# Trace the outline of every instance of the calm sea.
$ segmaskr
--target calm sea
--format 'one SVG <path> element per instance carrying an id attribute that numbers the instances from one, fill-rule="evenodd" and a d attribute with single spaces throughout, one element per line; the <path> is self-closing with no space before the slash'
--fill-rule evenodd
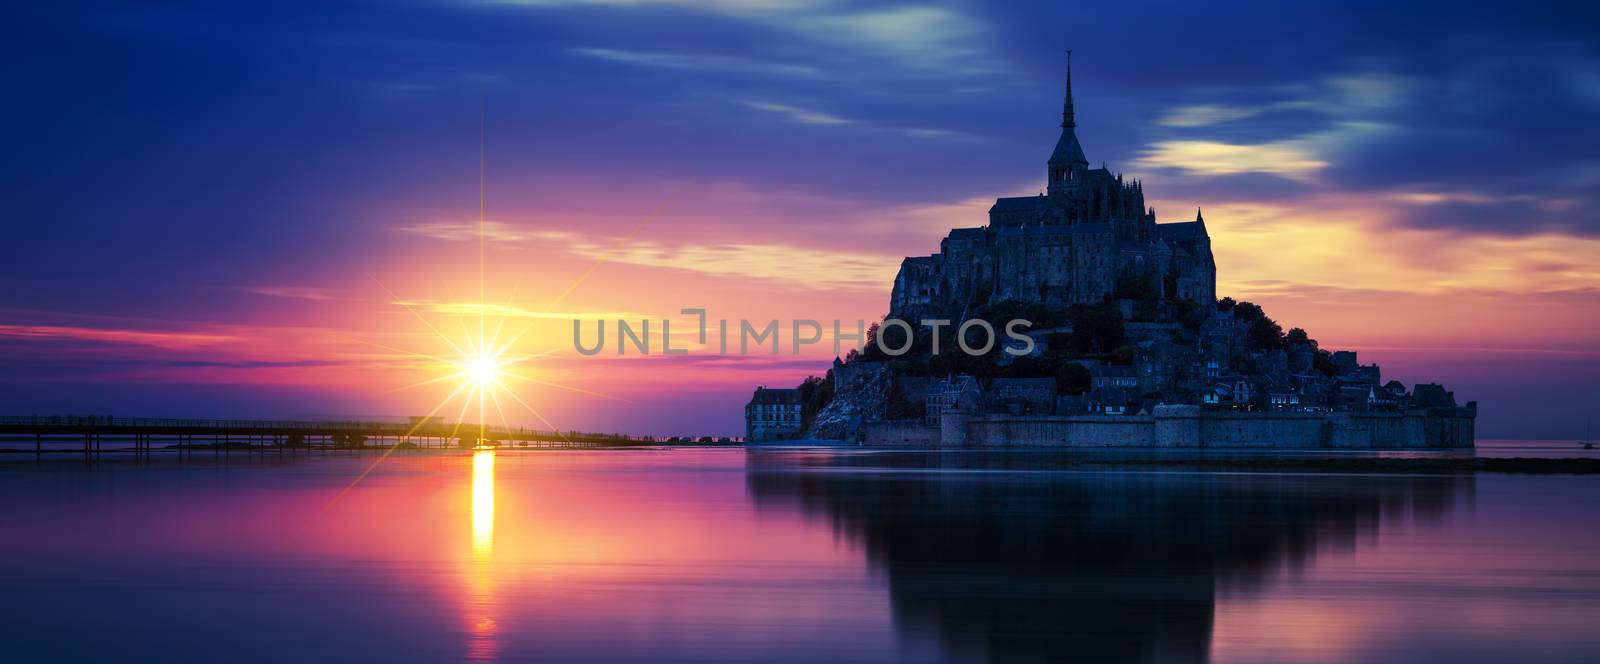
<path id="1" fill-rule="evenodd" d="M 396 453 L 362 476 L 376 456 L 235 457 L 192 461 L 0 463 L 0 661 L 546 661 L 817 662 L 884 661 L 1570 662 L 1600 660 L 1600 476 L 1197 472 L 1174 468 L 1119 470 L 1041 470 L 1040 452 L 1007 456 L 828 450 L 665 449 L 636 451 Z"/>

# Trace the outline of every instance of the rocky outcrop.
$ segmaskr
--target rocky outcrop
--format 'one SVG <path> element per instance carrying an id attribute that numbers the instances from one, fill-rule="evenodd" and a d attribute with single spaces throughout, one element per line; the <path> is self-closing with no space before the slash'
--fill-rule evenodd
<path id="1" fill-rule="evenodd" d="M 805 438 L 850 441 L 857 440 L 863 423 L 883 418 L 892 375 L 884 363 L 859 363 L 865 366 L 859 371 L 851 372 L 849 380 L 838 385 L 833 399 L 820 410 L 805 433 Z"/>

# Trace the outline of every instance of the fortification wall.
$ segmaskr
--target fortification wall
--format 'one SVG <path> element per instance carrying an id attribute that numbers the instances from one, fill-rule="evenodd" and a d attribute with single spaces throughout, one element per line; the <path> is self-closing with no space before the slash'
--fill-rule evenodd
<path id="1" fill-rule="evenodd" d="M 1155 443 L 1154 418 L 1147 416 L 1029 416 L 988 415 L 973 417 L 967 421 L 967 440 L 971 445 L 992 446 L 1135 447 L 1153 447 Z"/>
<path id="2" fill-rule="evenodd" d="M 1473 402 L 1464 407 L 1428 409 L 1420 425 L 1423 429 L 1423 446 L 1431 448 L 1471 448 L 1475 439 L 1475 425 L 1476 403 Z"/>
<path id="3" fill-rule="evenodd" d="M 1151 415 L 1123 416 L 1040 416 L 946 413 L 935 427 L 918 420 L 868 422 L 864 426 L 866 446 L 965 446 L 969 447 L 1044 446 L 1076 448 L 1122 447 L 1127 448 L 1296 449 L 1387 449 L 1472 448 L 1475 411 L 1465 408 L 1422 410 L 1399 413 L 1287 413 L 1203 412 L 1196 406 L 1161 406 Z"/>
<path id="4" fill-rule="evenodd" d="M 1327 447 L 1339 448 L 1369 449 L 1373 448 L 1400 449 L 1424 447 L 1424 427 L 1425 417 L 1420 413 L 1337 413 L 1328 415 Z"/>
<path id="5" fill-rule="evenodd" d="M 1199 426 L 1200 446 L 1208 448 L 1316 448 L 1324 446 L 1324 424 L 1328 416 L 1318 413 L 1205 413 L 1198 418 Z"/>
<path id="6" fill-rule="evenodd" d="M 936 446 L 940 444 L 941 428 L 924 426 L 920 419 L 907 420 L 871 421 L 862 424 L 863 445 L 874 447 L 921 446 Z"/>

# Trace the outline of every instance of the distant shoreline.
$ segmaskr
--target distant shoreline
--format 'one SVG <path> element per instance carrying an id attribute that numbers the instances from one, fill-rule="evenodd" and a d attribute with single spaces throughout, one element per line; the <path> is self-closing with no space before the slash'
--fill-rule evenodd
<path id="1" fill-rule="evenodd" d="M 1018 447 L 999 449 L 886 447 L 866 447 L 795 441 L 789 444 L 706 444 L 594 447 L 563 451 L 710 449 L 743 449 L 754 452 L 769 453 L 839 450 L 860 453 L 856 458 L 833 458 L 828 465 L 875 467 L 887 455 L 895 456 L 895 469 L 1030 470 L 1109 469 L 1188 469 L 1222 471 L 1263 471 L 1296 472 L 1335 471 L 1442 474 L 1483 472 L 1513 474 L 1600 474 L 1600 458 L 1311 456 L 1252 456 L 1230 451 L 1217 455 L 1185 450 L 1152 454 L 1150 450 L 1133 448 L 1062 449 Z M 108 450 L 94 454 L 94 461 L 179 461 L 183 463 L 204 463 L 214 458 L 211 453 L 188 458 L 140 455 L 128 450 Z M 0 462 L 18 465 L 36 463 L 33 449 L 0 448 Z M 84 463 L 84 453 L 77 450 L 58 449 L 45 452 L 42 459 L 57 463 Z M 275 453 L 263 453 L 216 457 L 216 461 L 246 462 L 252 458 L 267 460 L 286 458 Z M 441 454 L 473 452 L 458 448 L 431 449 L 410 448 L 394 450 L 402 454 Z M 384 451 L 379 447 L 330 451 L 335 458 Z M 539 454 L 559 450 L 504 447 L 499 452 Z M 326 452 L 300 452 L 286 457 L 305 459 L 326 458 Z M 1391 453 L 1414 453 L 1407 450 L 1396 450 Z"/>

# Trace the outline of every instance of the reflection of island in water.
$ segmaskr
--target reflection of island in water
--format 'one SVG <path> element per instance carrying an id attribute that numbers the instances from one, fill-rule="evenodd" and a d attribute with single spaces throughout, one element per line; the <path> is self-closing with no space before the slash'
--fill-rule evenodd
<path id="1" fill-rule="evenodd" d="M 1310 564 L 1319 548 L 1353 548 L 1359 535 L 1375 532 L 1380 519 L 1409 516 L 1421 522 L 1445 516 L 1458 499 L 1471 499 L 1472 476 L 1429 476 L 1250 474 L 1133 471 L 1029 472 L 1038 455 L 906 453 L 840 455 L 750 452 L 747 481 L 757 506 L 796 501 L 808 512 L 825 515 L 839 532 L 864 548 L 870 561 L 885 573 L 897 624 L 906 634 L 934 634 L 947 657 L 999 661 L 1200 661 L 1208 657 L 1217 592 L 1248 592 L 1276 569 Z"/>

